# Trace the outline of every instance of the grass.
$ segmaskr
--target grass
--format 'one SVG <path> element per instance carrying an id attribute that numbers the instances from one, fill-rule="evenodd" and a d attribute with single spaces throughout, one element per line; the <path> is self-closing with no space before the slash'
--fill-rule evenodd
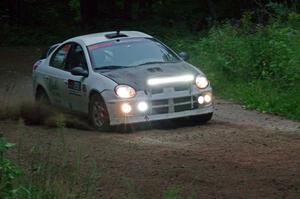
<path id="1" fill-rule="evenodd" d="M 53 140 L 44 140 L 43 136 L 39 137 L 31 141 L 31 146 L 27 145 L 28 141 L 25 139 L 32 139 L 32 137 L 27 135 L 28 133 L 23 120 L 19 120 L 17 128 L 17 141 L 16 145 L 5 142 L 0 137 L 0 187 L 0 198 L 9 199 L 75 199 L 86 198 L 88 199 L 97 198 L 99 187 L 98 187 L 102 174 L 93 156 L 86 159 L 86 153 L 81 145 L 73 146 L 65 140 L 65 128 L 64 119 L 61 118 L 58 122 L 58 128 L 53 131 L 56 135 Z M 138 198 L 142 194 L 139 188 L 132 179 L 125 177 L 120 178 L 125 189 L 124 197 L 130 199 Z M 164 191 L 162 197 L 164 199 L 189 199 L 198 198 L 194 196 L 188 197 L 184 197 L 181 187 L 171 187 Z M 2 153 L 3 145 L 8 149 L 14 146 L 15 151 L 11 151 L 17 156 L 12 161 L 8 160 L 6 152 Z M 75 156 L 69 156 L 69 151 L 75 149 Z M 3 178 L 3 167 L 5 171 L 7 178 Z M 3 156 L 5 159 L 6 164 L 3 164 Z M 11 162 L 17 162 L 17 166 Z M 2 183 L 8 186 L 2 186 Z"/>
<path id="2" fill-rule="evenodd" d="M 245 82 L 237 82 L 230 84 L 224 84 L 228 87 L 218 93 L 225 98 L 237 100 L 244 103 L 248 109 L 254 109 L 261 112 L 266 113 L 271 113 L 280 115 L 291 119 L 300 120 L 300 110 L 299 106 L 300 92 L 299 88 L 287 90 L 278 88 L 271 83 L 266 81 L 257 81 L 249 83 Z"/>
<path id="3" fill-rule="evenodd" d="M 7 178 L 3 178 L 0 184 L 3 182 L 7 185 L 2 187 L 0 193 L 0 198 L 15 199 L 34 199 L 47 198 L 51 199 L 62 198 L 66 199 L 85 198 L 95 198 L 97 190 L 96 184 L 101 176 L 98 168 L 93 159 L 83 159 L 84 155 L 80 146 L 76 146 L 76 157 L 68 157 L 68 151 L 72 149 L 64 139 L 64 135 L 65 129 L 64 120 L 58 121 L 60 123 L 54 133 L 57 133 L 57 139 L 52 142 L 45 145 L 42 140 L 33 141 L 31 146 L 24 145 L 25 141 L 24 139 L 30 139 L 26 134 L 26 129 L 22 120 L 20 120 L 17 127 L 18 141 L 16 144 L 16 161 L 19 166 L 15 166 L 12 162 L 6 159 L 6 152 L 5 154 L 1 152 L 3 146 L 13 146 L 6 142 L 2 142 L 3 138 L 0 138 L 0 153 L 4 155 L 6 163 L 0 158 L 0 171 L 1 175 L 6 174 Z M 18 167 L 27 168 L 23 170 Z M 72 164 L 72 162 L 76 162 L 76 164 Z"/>
<path id="4" fill-rule="evenodd" d="M 184 197 L 182 193 L 181 194 L 182 190 L 179 186 L 175 186 L 168 188 L 163 194 L 163 199 L 193 199 L 198 198 L 194 195 L 193 195 L 189 197 Z"/>
<path id="5" fill-rule="evenodd" d="M 125 199 L 136 199 L 140 198 L 137 196 L 140 194 L 140 190 L 139 189 L 135 183 L 134 180 L 131 179 L 127 177 L 122 177 L 121 180 L 124 187 L 126 188 Z"/>

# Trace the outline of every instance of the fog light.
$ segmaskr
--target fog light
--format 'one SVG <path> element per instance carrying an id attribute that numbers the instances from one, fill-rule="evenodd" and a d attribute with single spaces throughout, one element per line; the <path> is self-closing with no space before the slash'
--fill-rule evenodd
<path id="1" fill-rule="evenodd" d="M 123 104 L 121 108 L 124 113 L 127 114 L 131 112 L 132 110 L 131 104 L 130 106 L 128 103 L 124 103 L 126 104 Z"/>
<path id="2" fill-rule="evenodd" d="M 142 102 L 138 103 L 138 109 L 139 111 L 144 112 L 148 110 L 148 104 L 145 102 Z"/>
<path id="3" fill-rule="evenodd" d="M 211 95 L 207 94 L 204 96 L 204 100 L 206 103 L 210 103 L 212 100 L 212 99 Z"/>
<path id="4" fill-rule="evenodd" d="M 202 105 L 203 103 L 204 105 L 204 97 L 202 96 L 201 95 L 198 99 L 198 103 Z"/>

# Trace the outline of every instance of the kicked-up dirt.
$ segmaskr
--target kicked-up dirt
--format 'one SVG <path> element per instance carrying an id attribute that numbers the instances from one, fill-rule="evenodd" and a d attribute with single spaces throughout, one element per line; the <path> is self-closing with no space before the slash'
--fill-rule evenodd
<path id="1" fill-rule="evenodd" d="M 67 150 L 63 150 L 69 165 L 75 167 L 79 148 L 82 154 L 81 164 L 88 174 L 91 169 L 89 162 L 94 162 L 96 171 L 100 174 L 93 183 L 95 190 L 92 198 L 162 198 L 163 192 L 169 188 L 176 186 L 181 187 L 184 196 L 189 196 L 193 195 L 197 198 L 287 198 L 296 199 L 300 198 L 300 122 L 287 120 L 277 116 L 244 110 L 241 105 L 228 101 L 217 99 L 215 116 L 211 122 L 205 125 L 193 124 L 178 125 L 171 122 L 166 122 L 159 124 L 148 124 L 148 128 L 138 128 L 131 133 L 101 133 L 94 131 L 84 131 L 73 129 L 50 129 L 43 127 L 23 126 L 13 121 L 0 121 L 0 132 L 11 142 L 20 143 L 20 132 L 22 132 L 22 140 L 21 165 L 26 169 L 31 168 L 28 160 L 32 158 L 32 152 L 34 147 L 40 146 L 42 156 L 47 156 L 50 145 L 53 162 L 61 158 L 62 154 L 62 146 L 67 146 Z M 19 103 L 24 100 L 32 100 L 31 81 L 30 77 L 31 67 L 40 52 L 37 48 L 0 48 L 0 96 L 4 102 L 10 104 Z M 16 150 L 11 152 L 10 156 L 16 159 Z"/>

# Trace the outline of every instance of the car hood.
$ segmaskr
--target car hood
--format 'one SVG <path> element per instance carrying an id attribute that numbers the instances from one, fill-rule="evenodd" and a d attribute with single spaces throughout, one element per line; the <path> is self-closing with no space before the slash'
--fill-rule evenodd
<path id="1" fill-rule="evenodd" d="M 156 78 L 173 77 L 189 74 L 195 75 L 200 74 L 204 75 L 202 72 L 193 66 L 185 62 L 180 62 L 178 63 L 151 64 L 135 67 L 120 69 L 103 71 L 99 72 L 99 73 L 109 78 L 114 81 L 118 84 L 123 85 L 128 85 L 138 90 L 145 90 L 147 87 L 147 80 L 152 78 Z"/>

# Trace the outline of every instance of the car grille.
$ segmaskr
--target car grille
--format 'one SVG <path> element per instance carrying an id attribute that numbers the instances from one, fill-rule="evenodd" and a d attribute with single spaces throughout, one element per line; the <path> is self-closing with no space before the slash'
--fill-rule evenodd
<path id="1" fill-rule="evenodd" d="M 197 96 L 191 96 L 191 84 L 184 84 L 180 85 L 171 86 L 163 87 L 158 87 L 150 89 L 148 92 L 150 95 L 151 109 L 150 114 L 153 115 L 172 113 L 180 112 L 185 111 L 197 109 L 199 108 L 199 106 L 197 102 Z"/>

